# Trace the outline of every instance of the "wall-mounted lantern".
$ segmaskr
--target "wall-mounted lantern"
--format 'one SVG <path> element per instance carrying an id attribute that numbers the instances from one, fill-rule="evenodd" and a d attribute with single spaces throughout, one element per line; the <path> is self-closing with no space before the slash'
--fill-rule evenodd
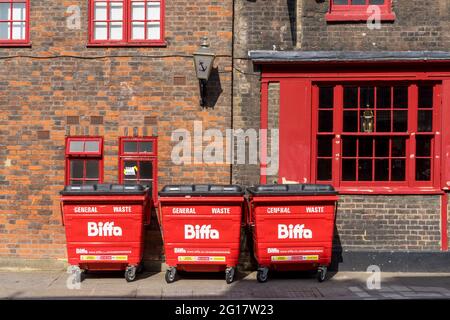
<path id="1" fill-rule="evenodd" d="M 363 112 L 362 121 L 362 131 L 366 133 L 372 133 L 374 130 L 374 114 L 372 110 L 366 110 Z"/>
<path id="2" fill-rule="evenodd" d="M 200 87 L 200 93 L 201 97 L 200 104 L 203 108 L 206 104 L 206 99 L 207 93 L 206 86 L 210 76 L 215 58 L 215 54 L 211 51 L 209 47 L 208 38 L 203 37 L 201 46 L 199 50 L 193 54 L 196 71 L 197 78 L 199 79 Z"/>

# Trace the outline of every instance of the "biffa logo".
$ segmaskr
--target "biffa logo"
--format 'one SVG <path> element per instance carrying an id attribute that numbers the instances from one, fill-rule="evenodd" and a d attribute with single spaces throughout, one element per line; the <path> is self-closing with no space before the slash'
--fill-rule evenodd
<path id="1" fill-rule="evenodd" d="M 122 228 L 118 227 L 119 226 L 114 226 L 114 222 L 104 222 L 106 223 L 100 222 L 98 223 L 94 222 L 88 222 L 88 236 L 91 237 L 98 237 L 96 236 L 103 237 L 121 237 L 122 235 Z"/>
<path id="2" fill-rule="evenodd" d="M 278 227 L 278 239 L 311 239 L 313 235 L 312 234 L 312 230 L 308 229 L 306 229 L 304 224 L 300 225 L 298 224 L 294 226 L 293 224 L 289 225 L 279 224 Z"/>
<path id="3" fill-rule="evenodd" d="M 211 225 L 201 225 L 203 226 L 195 225 L 197 226 L 189 225 L 185 225 L 185 239 L 189 240 L 194 239 L 219 239 L 220 233 L 219 235 L 219 231 L 211 228 Z"/>

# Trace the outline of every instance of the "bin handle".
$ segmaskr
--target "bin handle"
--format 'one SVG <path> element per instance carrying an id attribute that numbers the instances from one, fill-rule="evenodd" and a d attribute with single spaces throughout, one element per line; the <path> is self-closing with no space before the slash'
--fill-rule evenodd
<path id="1" fill-rule="evenodd" d="M 245 208 L 246 224 L 249 226 L 253 227 L 254 225 L 254 223 L 252 219 L 252 213 L 251 206 L 252 204 L 250 200 L 248 199 L 246 199 L 245 204 L 246 202 Z"/>
<path id="2" fill-rule="evenodd" d="M 63 206 L 62 202 L 60 202 L 60 206 L 61 222 L 62 226 L 65 226 L 64 217 L 63 210 Z"/>

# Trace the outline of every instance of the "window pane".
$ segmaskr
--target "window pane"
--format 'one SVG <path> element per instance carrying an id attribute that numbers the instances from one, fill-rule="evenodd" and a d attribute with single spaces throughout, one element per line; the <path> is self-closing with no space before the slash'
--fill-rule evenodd
<path id="1" fill-rule="evenodd" d="M 361 87 L 360 90 L 360 104 L 361 108 L 373 108 L 374 106 L 374 87 Z"/>
<path id="2" fill-rule="evenodd" d="M 406 111 L 394 111 L 394 121 L 393 126 L 394 132 L 407 132 L 408 130 L 408 112 Z"/>
<path id="3" fill-rule="evenodd" d="M 433 106 L 433 87 L 431 86 L 419 86 L 419 102 L 418 107 L 421 108 L 432 108 Z"/>
<path id="4" fill-rule="evenodd" d="M 342 180 L 345 181 L 355 181 L 356 179 L 356 160 L 344 159 L 342 161 Z"/>
<path id="5" fill-rule="evenodd" d="M 124 142 L 124 152 L 129 153 L 137 153 L 138 151 L 137 146 L 137 142 Z"/>
<path id="6" fill-rule="evenodd" d="M 332 160 L 330 159 L 318 159 L 317 170 L 317 180 L 322 181 L 331 180 L 332 178 Z"/>
<path id="7" fill-rule="evenodd" d="M 99 161 L 97 160 L 87 160 L 86 163 L 86 178 L 97 179 L 99 178 Z"/>
<path id="8" fill-rule="evenodd" d="M 357 147 L 356 148 L 357 143 L 357 139 L 353 137 L 346 137 L 342 139 L 343 147 L 343 157 L 356 157 L 356 153 Z"/>
<path id="9" fill-rule="evenodd" d="M 160 29 L 160 23 L 158 22 L 150 22 L 148 23 L 147 24 L 147 39 L 150 40 L 157 40 L 161 38 Z"/>
<path id="10" fill-rule="evenodd" d="M 142 152 L 149 153 L 153 152 L 153 142 L 140 142 L 140 147 L 139 151 Z"/>
<path id="11" fill-rule="evenodd" d="M 398 159 L 394 159 L 393 161 L 392 159 L 392 166 L 391 168 L 392 172 L 392 176 L 391 180 L 394 181 L 404 181 L 405 179 L 406 166 L 405 165 L 405 160 Z"/>
<path id="12" fill-rule="evenodd" d="M 70 160 L 70 178 L 83 178 L 84 176 L 84 161 L 82 160 Z"/>
<path id="13" fill-rule="evenodd" d="M 125 179 L 137 179 L 138 167 L 138 162 L 136 161 L 124 161 L 124 170 L 123 174 Z"/>
<path id="14" fill-rule="evenodd" d="M 430 157 L 431 155 L 431 141 L 432 137 L 428 136 L 416 136 L 416 156 L 421 157 Z"/>
<path id="15" fill-rule="evenodd" d="M 318 156 L 321 157 L 332 157 L 332 139 L 334 139 L 330 136 L 322 136 L 318 137 Z"/>
<path id="16" fill-rule="evenodd" d="M 332 132 L 333 130 L 333 111 L 319 111 L 319 132 Z"/>
<path id="17" fill-rule="evenodd" d="M 10 38 L 10 24 L 6 22 L 0 22 L 0 39 L 3 40 L 9 40 Z"/>
<path id="18" fill-rule="evenodd" d="M 333 102 L 334 98 L 333 87 L 320 87 L 319 90 L 319 108 L 333 108 Z"/>
<path id="19" fill-rule="evenodd" d="M 418 116 L 418 131 L 421 132 L 432 132 L 432 122 L 433 124 L 432 117 L 432 111 L 420 111 L 419 109 Z"/>
<path id="20" fill-rule="evenodd" d="M 97 20 L 107 20 L 107 2 L 97 2 L 95 3 L 94 12 L 94 19 Z"/>
<path id="21" fill-rule="evenodd" d="M 375 156 L 378 157 L 389 157 L 389 142 L 390 142 L 389 138 L 377 138 L 375 142 Z"/>
<path id="22" fill-rule="evenodd" d="M 349 0 L 334 0 L 333 3 L 333 4 L 338 5 L 347 5 Z"/>
<path id="23" fill-rule="evenodd" d="M 143 22 L 133 22 L 132 25 L 132 39 L 135 40 L 145 40 L 145 23 Z"/>
<path id="24" fill-rule="evenodd" d="M 145 20 L 145 2 L 133 2 L 132 5 L 132 20 Z"/>
<path id="25" fill-rule="evenodd" d="M 119 2 L 112 2 L 110 5 L 110 20 L 123 20 L 123 4 Z"/>
<path id="26" fill-rule="evenodd" d="M 84 150 L 84 141 L 70 141 L 69 152 L 83 152 Z"/>
<path id="27" fill-rule="evenodd" d="M 96 22 L 94 26 L 94 39 L 97 40 L 107 40 L 107 23 L 105 22 Z"/>
<path id="28" fill-rule="evenodd" d="M 141 161 L 140 164 L 139 171 L 140 175 L 140 179 L 152 179 L 153 177 L 153 169 L 152 162 L 150 161 Z"/>
<path id="29" fill-rule="evenodd" d="M 25 38 L 25 22 L 13 22 L 13 32 L 12 39 L 17 40 L 24 40 Z"/>
<path id="30" fill-rule="evenodd" d="M 26 20 L 26 4 L 24 3 L 14 3 L 13 6 L 13 20 L 17 20 L 22 21 Z"/>
<path id="31" fill-rule="evenodd" d="M 421 181 L 430 181 L 431 179 L 431 163 L 430 159 L 416 159 L 416 180 Z"/>
<path id="32" fill-rule="evenodd" d="M 344 87 L 344 108 L 358 108 L 358 88 L 356 87 Z"/>
<path id="33" fill-rule="evenodd" d="M 397 86 L 399 87 L 394 87 L 394 108 L 408 108 L 408 87 L 404 86 Z"/>
<path id="34" fill-rule="evenodd" d="M 97 141 L 86 141 L 85 144 L 85 152 L 99 152 L 100 150 L 100 143 Z"/>
<path id="35" fill-rule="evenodd" d="M 391 108 L 391 87 L 377 87 L 377 108 Z"/>
<path id="36" fill-rule="evenodd" d="M 88 180 L 83 182 L 85 183 L 83 184 L 90 185 L 98 184 L 100 182 L 97 180 Z"/>
<path id="37" fill-rule="evenodd" d="M 110 39 L 113 40 L 122 40 L 123 36 L 123 32 L 122 23 L 120 22 L 113 22 L 111 23 L 110 24 Z"/>
<path id="38" fill-rule="evenodd" d="M 9 20 L 11 16 L 10 4 L 8 3 L 0 3 L 0 20 Z"/>
<path id="39" fill-rule="evenodd" d="M 385 159 L 381 160 L 376 160 L 375 163 L 375 181 L 388 181 L 389 179 L 389 161 L 388 159 Z"/>
<path id="40" fill-rule="evenodd" d="M 371 138 L 360 138 L 359 141 L 358 156 L 361 157 L 372 157 L 373 155 L 373 139 Z"/>
<path id="41" fill-rule="evenodd" d="M 366 0 L 351 0 L 351 4 L 354 5 L 364 5 L 366 4 Z"/>
<path id="42" fill-rule="evenodd" d="M 147 5 L 147 19 L 150 20 L 160 20 L 160 2 L 148 2 Z"/>
<path id="43" fill-rule="evenodd" d="M 369 3 L 371 5 L 382 5 L 384 4 L 384 0 L 370 0 Z"/>
<path id="44" fill-rule="evenodd" d="M 358 163 L 359 163 L 358 172 L 358 180 L 361 181 L 372 181 L 372 171 L 373 173 L 372 166 L 372 160 L 359 160 Z"/>
<path id="45" fill-rule="evenodd" d="M 344 132 L 357 132 L 358 128 L 358 118 L 357 111 L 344 111 L 343 128 Z"/>
<path id="46" fill-rule="evenodd" d="M 379 132 L 390 132 L 391 130 L 391 111 L 377 111 L 376 116 L 376 131 Z"/>
<path id="47" fill-rule="evenodd" d="M 70 185 L 81 185 L 83 184 L 83 180 L 70 180 Z"/>
<path id="48" fill-rule="evenodd" d="M 397 137 L 392 139 L 392 157 L 405 157 L 406 155 L 406 139 L 401 137 Z"/>

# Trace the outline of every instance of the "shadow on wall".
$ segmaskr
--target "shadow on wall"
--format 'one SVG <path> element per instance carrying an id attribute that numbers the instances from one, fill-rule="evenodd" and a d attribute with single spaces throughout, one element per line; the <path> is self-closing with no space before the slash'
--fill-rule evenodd
<path id="1" fill-rule="evenodd" d="M 297 2 L 303 0 L 287 0 L 287 4 L 289 15 L 291 33 L 292 45 L 294 47 L 296 47 L 297 43 Z"/>
<path id="2" fill-rule="evenodd" d="M 212 68 L 210 77 L 207 83 L 207 87 L 206 102 L 205 108 L 213 108 L 215 107 L 220 96 L 223 92 L 223 90 L 221 84 L 219 71 L 217 66 L 216 68 Z"/>

